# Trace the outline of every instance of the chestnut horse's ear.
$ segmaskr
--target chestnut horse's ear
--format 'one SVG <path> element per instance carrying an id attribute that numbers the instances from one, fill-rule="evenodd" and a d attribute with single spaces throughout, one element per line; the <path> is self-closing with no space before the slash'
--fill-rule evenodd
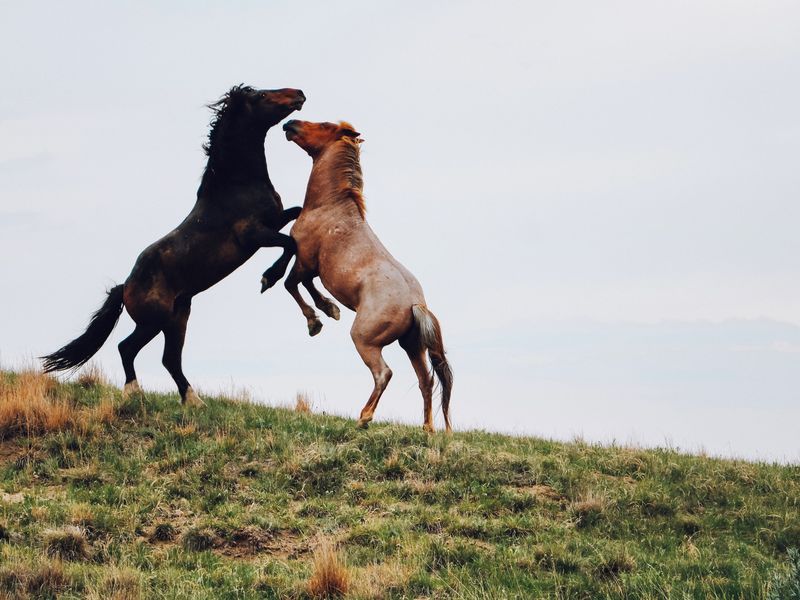
<path id="1" fill-rule="evenodd" d="M 361 135 L 360 133 L 349 127 L 345 127 L 340 130 L 342 134 L 343 135 L 348 137 L 357 138 Z"/>

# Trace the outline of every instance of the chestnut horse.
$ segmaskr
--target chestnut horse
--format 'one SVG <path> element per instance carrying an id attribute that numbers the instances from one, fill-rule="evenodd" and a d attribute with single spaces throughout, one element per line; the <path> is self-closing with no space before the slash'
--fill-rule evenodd
<path id="1" fill-rule="evenodd" d="M 297 302 L 307 320 L 310 336 L 318 333 L 322 326 L 314 310 L 305 302 L 298 289 L 298 283 L 303 283 L 312 296 L 317 307 L 330 316 L 339 317 L 335 305 L 314 289 L 313 279 L 317 276 L 338 301 L 357 313 L 350 334 L 359 354 L 371 372 L 374 380 L 374 389 L 360 414 L 359 425 L 366 428 L 393 373 L 382 357 L 382 349 L 397 340 L 408 355 L 418 379 L 424 402 L 424 430 L 434 431 L 432 404 L 433 378 L 427 367 L 426 351 L 441 386 L 441 403 L 447 431 L 451 431 L 449 407 L 453 378 L 445 353 L 438 320 L 427 307 L 421 286 L 415 277 L 386 250 L 366 221 L 359 153 L 360 135 L 348 123 L 312 123 L 293 120 L 283 124 L 287 139 L 293 141 L 311 156 L 313 163 L 302 212 L 290 231 L 298 246 L 295 263 L 285 282 L 285 287 Z"/>
<path id="2" fill-rule="evenodd" d="M 134 367 L 134 360 L 139 351 L 160 332 L 164 333 L 165 343 L 162 363 L 176 382 L 183 404 L 200 406 L 202 402 L 182 372 L 182 350 L 193 296 L 214 285 L 248 260 L 261 247 L 282 246 L 283 254 L 263 275 L 268 288 L 283 276 L 296 249 L 293 238 L 278 231 L 300 214 L 300 207 L 285 210 L 269 178 L 264 150 L 267 130 L 304 105 L 305 95 L 297 89 L 257 90 L 247 86 L 235 86 L 212 106 L 214 117 L 205 150 L 208 159 L 193 209 L 179 226 L 141 252 L 125 284 L 112 287 L 104 304 L 93 316 L 85 333 L 52 354 L 43 357 L 44 371 L 72 370 L 87 362 L 100 348 L 112 332 L 124 306 L 137 325 L 133 333 L 118 345 L 126 377 L 124 391 L 128 393 L 140 391 Z"/>

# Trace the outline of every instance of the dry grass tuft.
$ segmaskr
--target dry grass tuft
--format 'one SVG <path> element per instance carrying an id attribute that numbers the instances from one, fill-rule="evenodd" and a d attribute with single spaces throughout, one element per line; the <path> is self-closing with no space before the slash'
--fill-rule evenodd
<path id="1" fill-rule="evenodd" d="M 63 528 L 45 531 L 43 537 L 46 551 L 49 556 L 70 561 L 87 560 L 90 555 L 90 548 L 85 531 L 81 528 L 74 526 L 67 526 Z"/>
<path id="2" fill-rule="evenodd" d="M 114 423 L 117 420 L 118 414 L 116 406 L 110 398 L 103 398 L 96 406 L 92 408 L 89 417 L 90 422 L 106 425 Z"/>
<path id="3" fill-rule="evenodd" d="M 307 394 L 304 392 L 298 392 L 296 395 L 296 400 L 294 408 L 295 412 L 303 414 L 312 414 L 312 405 L 309 399 Z"/>
<path id="4" fill-rule="evenodd" d="M 34 521 L 38 522 L 42 522 L 48 519 L 49 512 L 47 507 L 42 505 L 31 506 L 30 513 L 31 517 Z"/>
<path id="5" fill-rule="evenodd" d="M 570 515 L 574 521 L 576 527 L 581 528 L 588 527 L 596 524 L 603 519 L 607 506 L 607 501 L 604 496 L 589 492 L 579 500 L 570 504 L 568 510 Z"/>
<path id="6" fill-rule="evenodd" d="M 32 371 L 20 373 L 14 378 L 3 377 L 0 381 L 0 437 L 5 438 L 21 435 L 28 435 L 63 429 L 74 425 L 71 407 L 67 401 L 54 397 L 57 384 L 52 377 Z"/>
<path id="7" fill-rule="evenodd" d="M 164 522 L 156 524 L 150 537 L 151 541 L 160 542 L 165 542 L 174 540 L 177 536 L 177 532 L 175 528 L 171 523 Z"/>
<path id="8" fill-rule="evenodd" d="M 69 398 L 59 396 L 57 380 L 48 375 L 34 371 L 24 371 L 13 377 L 0 376 L 0 440 L 22 435 L 27 436 L 39 435 L 55 431 L 72 430 L 84 435 L 92 431 L 97 425 L 113 423 L 117 417 L 116 407 L 110 399 L 103 399 L 94 407 L 77 408 Z"/>
<path id="9" fill-rule="evenodd" d="M 339 556 L 334 546 L 329 543 L 323 543 L 316 551 L 314 555 L 314 570 L 307 586 L 307 593 L 314 598 L 327 598 L 343 596 L 348 592 L 350 581 L 349 573 L 345 565 Z"/>
<path id="10" fill-rule="evenodd" d="M 14 563 L 7 564 L 0 568 L 0 598 L 53 598 L 60 597 L 69 586 L 70 582 L 60 562 L 46 563 L 33 567 L 24 564 Z"/>
<path id="11" fill-rule="evenodd" d="M 93 507 L 89 504 L 85 503 L 79 503 L 71 506 L 69 510 L 69 520 L 72 525 L 89 529 L 93 527 L 96 519 Z"/>
<path id="12" fill-rule="evenodd" d="M 384 474 L 387 479 L 402 479 L 407 471 L 400 454 L 395 450 L 384 462 Z"/>
<path id="13" fill-rule="evenodd" d="M 110 383 L 107 377 L 100 367 L 95 363 L 90 363 L 83 368 L 75 381 L 82 387 L 86 389 L 97 387 L 108 386 Z"/>
<path id="14" fill-rule="evenodd" d="M 135 572 L 127 569 L 114 568 L 105 578 L 102 585 L 102 598 L 108 600 L 134 600 L 141 597 L 140 583 L 139 578 Z"/>
<path id="15" fill-rule="evenodd" d="M 357 570 L 354 576 L 351 592 L 355 597 L 373 600 L 380 600 L 389 596 L 390 591 L 403 589 L 407 584 L 413 573 L 413 568 L 399 561 L 372 564 Z"/>
<path id="16" fill-rule="evenodd" d="M 623 573 L 635 571 L 636 565 L 635 559 L 624 549 L 613 551 L 608 555 L 604 557 L 594 570 L 597 577 L 604 578 L 617 578 Z"/>
<path id="17" fill-rule="evenodd" d="M 175 431 L 177 435 L 183 438 L 190 437 L 197 432 L 197 425 L 194 421 L 190 421 L 182 425 L 175 425 Z"/>

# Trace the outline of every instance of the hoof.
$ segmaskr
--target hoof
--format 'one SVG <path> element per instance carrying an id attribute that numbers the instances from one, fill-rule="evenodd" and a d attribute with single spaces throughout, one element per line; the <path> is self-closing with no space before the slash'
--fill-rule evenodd
<path id="1" fill-rule="evenodd" d="M 262 294 L 276 283 L 275 281 L 271 281 L 266 275 L 261 277 L 261 288 L 260 293 L 263 293 Z"/>
<path id="2" fill-rule="evenodd" d="M 333 319 L 338 321 L 340 318 L 340 312 L 339 307 L 332 303 L 327 307 L 326 313 L 329 317 Z"/>
<path id="3" fill-rule="evenodd" d="M 432 435 L 435 431 L 433 425 L 428 424 L 424 424 L 426 425 L 423 425 L 423 430 L 427 433 Z"/>
<path id="4" fill-rule="evenodd" d="M 132 380 L 124 385 L 123 390 L 123 396 L 128 397 L 134 394 L 139 394 L 143 392 L 137 380 Z"/>
<path id="5" fill-rule="evenodd" d="M 183 399 L 183 405 L 190 407 L 201 407 L 206 405 L 202 400 L 190 386 L 187 390 Z"/>
<path id="6" fill-rule="evenodd" d="M 308 322 L 308 327 L 309 335 L 313 337 L 318 334 L 321 330 L 323 325 L 318 319 L 316 320 Z"/>

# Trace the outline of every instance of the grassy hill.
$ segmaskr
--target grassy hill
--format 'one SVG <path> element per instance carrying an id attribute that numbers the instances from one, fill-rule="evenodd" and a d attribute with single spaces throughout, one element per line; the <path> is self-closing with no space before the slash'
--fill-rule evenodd
<path id="1" fill-rule="evenodd" d="M 66 385 L 34 373 L 1 373 L 0 384 L 0 597 L 179 598 L 314 598 L 345 591 L 348 598 L 783 598 L 792 583 L 786 550 L 800 545 L 800 468 L 689 456 L 670 451 L 607 447 L 473 432 L 427 436 L 420 428 L 378 423 L 363 432 L 351 420 L 221 398 L 208 398 L 204 410 L 183 410 L 176 395 L 149 394 L 127 399 L 92 373 Z"/>

